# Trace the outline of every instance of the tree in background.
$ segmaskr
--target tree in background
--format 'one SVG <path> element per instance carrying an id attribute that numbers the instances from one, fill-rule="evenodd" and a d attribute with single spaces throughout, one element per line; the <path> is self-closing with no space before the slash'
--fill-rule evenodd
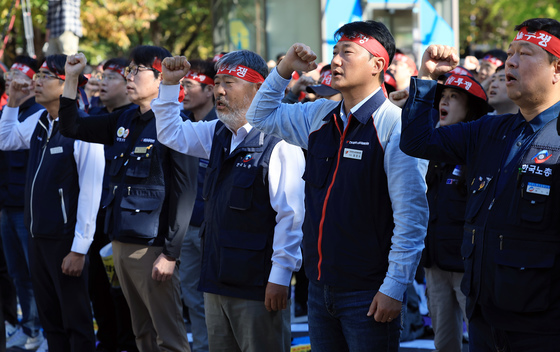
<path id="1" fill-rule="evenodd" d="M 460 22 L 460 33 L 461 55 L 472 55 L 476 49 L 483 51 L 494 48 L 506 50 L 515 33 L 513 29 L 515 25 L 522 23 L 526 19 L 541 17 L 557 18 L 559 13 L 557 1 L 545 0 L 526 0 L 522 1 L 500 0 L 459 0 Z"/>
<path id="2" fill-rule="evenodd" d="M 209 0 L 82 0 L 81 15 L 84 35 L 80 40 L 80 50 L 85 53 L 90 63 L 98 63 L 109 57 L 126 56 L 131 49 L 138 45 L 158 45 L 166 48 L 176 55 L 206 58 L 213 56 L 212 35 Z M 44 0 L 30 0 L 35 40 L 35 52 L 42 57 L 42 47 L 44 43 L 48 2 Z M 10 62 L 21 50 L 25 50 L 25 39 L 20 6 L 11 12 L 16 14 L 16 19 L 4 56 L 1 61 Z M 2 35 L 10 20 L 8 13 L 16 0 L 0 0 L 0 35 Z"/>

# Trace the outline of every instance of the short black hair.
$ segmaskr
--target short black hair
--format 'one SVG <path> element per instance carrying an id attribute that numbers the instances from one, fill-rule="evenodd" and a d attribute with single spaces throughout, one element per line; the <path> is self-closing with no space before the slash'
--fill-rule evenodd
<path id="1" fill-rule="evenodd" d="M 526 26 L 529 32 L 533 32 L 541 30 L 545 31 L 557 38 L 560 39 L 560 23 L 556 20 L 549 18 L 534 18 L 525 21 L 515 27 L 514 30 L 517 31 Z M 550 63 L 560 59 L 547 51 L 549 58 Z"/>
<path id="2" fill-rule="evenodd" d="M 367 35 L 376 39 L 386 50 L 389 56 L 388 66 L 392 62 L 396 48 L 394 38 L 388 28 L 383 23 L 375 21 L 369 20 L 367 21 L 360 21 L 348 23 L 339 28 L 335 33 L 336 40 L 343 36 L 347 36 L 350 37 L 360 33 Z M 384 75 L 382 70 L 379 76 L 380 82 L 384 83 Z"/>
<path id="3" fill-rule="evenodd" d="M 191 70 L 197 73 L 205 75 L 213 79 L 215 76 L 217 71 L 216 71 L 214 63 L 212 61 L 199 59 L 195 59 L 188 61 L 191 65 L 190 71 Z"/>
<path id="4" fill-rule="evenodd" d="M 505 64 L 500 65 L 502 66 L 497 67 L 495 73 L 496 71 L 496 73 L 505 69 Z"/>
<path id="5" fill-rule="evenodd" d="M 38 68 L 38 61 L 35 59 L 29 56 L 25 55 L 19 55 L 14 59 L 14 63 L 16 63 L 23 64 L 29 67 L 34 71 L 37 72 Z"/>
<path id="6" fill-rule="evenodd" d="M 498 59 L 504 62 L 507 60 L 507 54 L 505 51 L 498 49 L 492 49 L 490 50 L 485 52 L 482 56 L 483 60 L 487 55 L 489 55 Z"/>
<path id="7" fill-rule="evenodd" d="M 103 64 L 103 68 L 104 70 L 111 65 L 116 65 L 116 66 L 125 68 L 125 67 L 129 66 L 130 62 L 130 60 L 123 58 L 112 58 L 108 60 Z"/>
<path id="8" fill-rule="evenodd" d="M 167 57 L 172 57 L 171 53 L 166 49 L 161 47 L 155 46 L 142 45 L 133 49 L 130 55 L 130 59 L 137 65 L 140 65 L 148 67 L 153 68 L 153 64 L 156 58 L 162 61 Z M 159 72 L 154 71 L 155 78 L 159 78 Z"/>
<path id="9" fill-rule="evenodd" d="M 61 54 L 51 55 L 46 57 L 45 60 L 48 70 L 58 75 L 65 75 L 65 67 L 67 55 Z M 78 79 L 78 87 L 80 87 L 87 83 L 87 78 L 81 73 Z"/>

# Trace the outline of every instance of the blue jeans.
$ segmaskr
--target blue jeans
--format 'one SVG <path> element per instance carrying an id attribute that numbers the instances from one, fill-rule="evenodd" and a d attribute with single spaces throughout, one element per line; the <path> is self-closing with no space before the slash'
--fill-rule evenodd
<path id="1" fill-rule="evenodd" d="M 36 336 L 41 327 L 29 270 L 29 254 L 28 247 L 29 235 L 24 225 L 24 214 L 22 210 L 11 208 L 4 208 L 1 212 L 1 233 L 4 251 L 9 273 L 13 280 L 16 288 L 17 294 L 22 311 L 22 319 L 21 324 L 24 332 L 29 336 Z"/>
<path id="2" fill-rule="evenodd" d="M 309 286 L 308 311 L 308 318 L 311 347 L 314 351 L 329 352 L 335 352 L 350 351 L 354 352 L 367 351 L 398 351 L 402 316 L 389 323 L 376 322 L 373 316 L 368 317 L 367 313 L 377 290 L 357 291 L 346 291 L 324 285 L 311 280 Z"/>

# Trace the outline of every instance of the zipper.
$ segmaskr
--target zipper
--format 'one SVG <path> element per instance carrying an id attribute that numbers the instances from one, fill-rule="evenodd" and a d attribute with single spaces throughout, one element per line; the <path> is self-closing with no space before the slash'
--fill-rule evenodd
<path id="1" fill-rule="evenodd" d="M 46 148 L 50 139 L 50 137 L 51 136 L 47 136 L 47 140 L 43 146 L 43 149 L 40 161 L 33 179 L 31 187 L 30 204 L 30 234 L 32 238 L 34 237 L 33 230 L 33 209 L 34 189 L 35 185 L 39 171 L 42 165 L 42 163 L 44 159 Z M 46 130 L 47 130 L 47 135 L 48 135 L 48 130 L 41 121 L 42 120 L 39 120 L 39 124 Z"/>
<path id="2" fill-rule="evenodd" d="M 328 188 L 323 205 L 322 213 L 320 222 L 319 227 L 319 231 L 318 246 L 317 246 L 319 258 L 317 266 L 318 271 L 318 275 L 317 280 L 320 280 L 321 276 L 322 252 L 322 238 L 327 205 L 330 195 L 330 193 L 334 185 L 336 178 L 344 145 L 344 141 L 346 136 L 352 115 L 349 115 L 348 122 L 345 131 L 341 131 L 336 120 L 336 115 L 334 115 L 335 120 L 335 124 L 338 130 L 341 135 L 339 149 L 336 161 L 336 165 L 331 182 Z"/>
<path id="3" fill-rule="evenodd" d="M 59 188 L 59 193 L 61 200 L 62 215 L 63 215 L 64 224 L 67 224 L 67 216 L 64 199 L 63 192 L 63 188 Z"/>
<path id="4" fill-rule="evenodd" d="M 499 248 L 500 246 L 500 251 L 503 250 L 503 240 L 504 236 L 503 235 L 499 235 L 500 243 Z"/>

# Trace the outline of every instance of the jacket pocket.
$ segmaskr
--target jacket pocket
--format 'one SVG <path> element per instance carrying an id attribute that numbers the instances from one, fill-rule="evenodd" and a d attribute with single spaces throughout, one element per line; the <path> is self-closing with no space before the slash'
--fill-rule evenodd
<path id="1" fill-rule="evenodd" d="M 140 178 L 146 178 L 150 175 L 151 164 L 152 158 L 143 156 L 131 156 L 128 163 L 129 164 L 126 170 L 126 176 Z"/>
<path id="2" fill-rule="evenodd" d="M 321 188 L 325 186 L 327 180 L 337 156 L 337 148 L 330 145 L 322 145 L 318 144 L 313 146 L 313 148 L 308 150 L 305 171 L 302 178 L 309 184 L 314 187 Z"/>
<path id="3" fill-rule="evenodd" d="M 256 173 L 243 172 L 239 172 L 234 176 L 232 188 L 229 203 L 229 207 L 233 209 L 240 210 L 247 210 L 251 207 L 253 195 L 253 185 L 256 177 Z"/>
<path id="4" fill-rule="evenodd" d="M 270 257 L 267 258 L 267 250 L 265 249 L 267 242 L 267 236 L 261 234 L 222 230 L 220 233 L 220 249 L 218 275 L 218 279 L 221 283 L 239 286 L 262 286 L 267 282 L 269 271 L 264 269 L 271 266 L 267 264 L 267 259 L 270 263 Z"/>
<path id="5" fill-rule="evenodd" d="M 479 212 L 484 202 L 489 184 L 492 180 L 492 176 L 477 176 L 472 179 L 468 189 L 469 191 L 468 196 L 468 200 L 466 205 L 465 214 L 465 223 L 472 223 Z"/>
<path id="6" fill-rule="evenodd" d="M 546 310 L 550 304 L 550 292 L 552 281 L 552 273 L 555 260 L 555 254 L 544 251 L 537 251 L 520 248 L 518 249 L 505 249 L 496 251 L 494 258 L 495 265 L 493 281 L 494 295 L 493 300 L 495 305 L 501 309 L 516 312 L 538 312 Z"/>
<path id="7" fill-rule="evenodd" d="M 520 210 L 519 212 L 521 220 L 536 223 L 541 222 L 544 218 L 546 207 L 546 200 L 550 196 L 531 192 L 531 190 L 537 188 L 546 189 L 547 186 L 550 191 L 550 186 L 541 184 L 534 182 L 523 182 L 521 186 L 521 193 Z"/>
<path id="8" fill-rule="evenodd" d="M 158 235 L 159 219 L 165 197 L 165 190 L 163 186 L 129 186 L 120 191 L 124 193 L 120 203 L 121 218 L 120 221 L 120 234 L 141 238 L 154 238 Z"/>

